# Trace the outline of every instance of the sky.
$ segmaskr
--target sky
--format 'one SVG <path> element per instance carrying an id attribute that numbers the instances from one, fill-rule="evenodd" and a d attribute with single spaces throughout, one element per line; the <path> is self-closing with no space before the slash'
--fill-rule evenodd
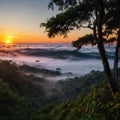
<path id="1" fill-rule="evenodd" d="M 45 28 L 40 28 L 40 23 L 44 22 L 49 18 L 56 15 L 59 11 L 56 9 L 52 11 L 52 10 L 47 7 L 50 0 L 0 0 L 0 42 L 7 41 L 9 44 L 9 41 L 12 41 L 14 43 L 69 43 L 77 39 L 78 37 L 83 36 L 83 35 L 86 31 L 87 30 L 82 30 L 82 32 L 80 32 L 77 30 L 74 31 L 69 34 L 68 33 L 68 37 L 65 38 L 58 36 L 54 38 L 48 38 L 47 33 L 43 32 L 45 31 Z"/>

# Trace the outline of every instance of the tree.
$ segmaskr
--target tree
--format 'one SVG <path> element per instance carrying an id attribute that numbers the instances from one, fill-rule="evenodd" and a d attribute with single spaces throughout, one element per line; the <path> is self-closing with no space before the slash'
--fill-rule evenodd
<path id="1" fill-rule="evenodd" d="M 110 68 L 106 54 L 106 52 L 104 46 L 104 42 L 107 41 L 106 36 L 106 35 L 110 33 L 105 31 L 107 31 L 105 24 L 107 22 L 105 18 L 105 17 L 109 12 L 111 9 L 111 4 L 113 4 L 113 1 L 108 0 L 51 0 L 51 1 L 48 7 L 53 9 L 54 5 L 54 4 L 58 6 L 59 6 L 59 10 L 63 10 L 63 12 L 47 20 L 46 23 L 40 23 L 42 24 L 40 25 L 45 27 L 49 37 L 53 37 L 56 35 L 62 35 L 66 36 L 68 32 L 72 31 L 70 30 L 78 29 L 82 27 L 84 28 L 88 28 L 92 30 L 93 33 L 94 34 L 85 36 L 74 42 L 73 41 L 73 46 L 77 47 L 78 49 L 82 47 L 82 45 L 87 44 L 89 43 L 93 45 L 96 44 L 98 48 L 103 65 L 105 73 L 110 89 L 113 95 L 118 90 L 117 85 L 117 84 L 115 81 Z"/>
<path id="2" fill-rule="evenodd" d="M 120 20 L 120 13 L 119 15 L 120 11 L 120 1 L 119 0 L 115 0 L 113 4 L 112 3 L 112 7 L 106 16 L 106 21 L 107 19 L 106 24 L 106 31 L 110 31 L 110 35 L 111 34 L 113 35 L 117 37 L 115 38 L 116 40 L 116 47 L 115 51 L 114 66 L 114 77 L 116 85 L 118 82 L 118 62 L 119 56 L 118 58 L 119 54 L 120 42 L 120 23 L 119 18 Z"/>

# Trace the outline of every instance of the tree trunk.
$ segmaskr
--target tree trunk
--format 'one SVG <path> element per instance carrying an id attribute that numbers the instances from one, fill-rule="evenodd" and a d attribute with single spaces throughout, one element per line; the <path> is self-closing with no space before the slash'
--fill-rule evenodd
<path id="1" fill-rule="evenodd" d="M 100 56 L 102 60 L 103 65 L 105 74 L 109 85 L 110 89 L 112 93 L 112 95 L 117 92 L 117 87 L 114 81 L 111 71 L 108 61 L 105 50 L 102 40 L 102 36 L 100 30 L 101 32 L 101 28 L 99 25 L 98 30 L 98 34 L 99 38 L 98 43 L 98 47 L 100 55 Z"/>
<path id="2" fill-rule="evenodd" d="M 116 93 L 118 90 L 117 85 L 114 80 L 112 75 L 110 67 L 108 62 L 107 55 L 106 57 L 104 46 L 100 43 L 99 42 L 98 47 L 100 54 L 100 56 L 102 60 L 103 65 L 105 74 L 109 85 L 110 89 L 112 93 L 113 96 L 115 92 Z"/>
<path id="3" fill-rule="evenodd" d="M 120 43 L 120 28 L 118 32 L 118 36 L 117 40 L 115 53 L 114 64 L 114 78 L 116 86 L 118 85 L 118 62 L 119 58 L 117 57 L 119 57 L 119 53 Z"/>
<path id="4" fill-rule="evenodd" d="M 100 0 L 100 2 L 97 17 L 98 15 L 97 20 L 97 25 L 98 37 L 97 41 L 99 53 L 100 53 L 100 57 L 101 57 L 104 69 L 105 74 L 108 82 L 108 84 L 110 88 L 112 95 L 117 92 L 117 87 L 113 78 L 111 70 L 109 64 L 108 59 L 106 55 L 106 52 L 104 46 L 103 39 L 103 35 L 102 31 L 103 21 L 102 23 L 103 19 L 104 15 L 105 15 L 104 6 L 103 0 Z"/>
<path id="5" fill-rule="evenodd" d="M 114 81 L 110 68 L 107 57 L 105 53 L 105 49 L 103 45 L 103 43 L 100 39 L 98 40 L 96 32 L 96 25 L 94 25 L 94 30 L 93 28 L 94 33 L 94 37 L 97 42 L 98 46 L 98 48 L 100 55 L 103 65 L 104 70 L 106 77 L 107 80 L 112 94 L 113 96 L 114 94 L 117 90 L 116 88 L 116 84 L 114 84 Z M 101 36 L 100 34 L 99 38 Z"/>

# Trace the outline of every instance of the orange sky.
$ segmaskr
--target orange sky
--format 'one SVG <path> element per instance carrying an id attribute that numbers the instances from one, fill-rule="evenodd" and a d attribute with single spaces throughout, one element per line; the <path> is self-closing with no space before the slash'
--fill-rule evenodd
<path id="1" fill-rule="evenodd" d="M 56 36 L 55 38 L 48 38 L 47 33 L 44 33 L 45 29 L 39 27 L 41 22 L 44 22 L 49 18 L 56 15 L 58 12 L 58 10 L 54 10 L 54 11 L 48 9 L 47 7 L 50 0 L 2 0 L 2 1 L 0 0 L 0 17 L 1 15 L 0 22 L 0 42 L 10 41 L 14 43 L 71 43 L 72 41 L 77 39 L 78 37 L 83 36 L 83 34 L 89 33 L 89 31 L 85 29 L 85 31 L 83 28 L 81 32 L 77 30 L 72 32 L 65 38 Z"/>
<path id="2" fill-rule="evenodd" d="M 70 43 L 75 40 L 77 40 L 77 38 L 84 35 L 85 33 L 86 35 L 86 29 L 84 29 L 81 31 L 77 30 L 70 32 L 66 38 L 65 38 L 62 36 L 57 36 L 54 38 L 48 38 L 47 33 L 46 34 L 42 28 L 42 31 L 39 27 L 39 33 L 35 33 L 34 31 L 34 33 L 27 31 L 21 31 L 11 30 L 7 30 L 1 31 L 0 29 L 0 41 L 3 42 L 4 42 L 9 39 L 12 43 Z M 87 30 L 88 34 L 90 31 Z"/>

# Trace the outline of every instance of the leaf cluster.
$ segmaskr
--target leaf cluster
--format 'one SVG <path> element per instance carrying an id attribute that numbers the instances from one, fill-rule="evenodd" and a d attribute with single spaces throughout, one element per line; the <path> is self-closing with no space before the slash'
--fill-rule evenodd
<path id="1" fill-rule="evenodd" d="M 96 42 L 93 35 L 91 34 L 89 34 L 80 38 L 78 38 L 78 40 L 72 42 L 73 47 L 76 47 L 78 50 L 81 49 L 82 46 L 85 45 L 90 45 L 88 44 L 96 45 Z"/>
<path id="2" fill-rule="evenodd" d="M 102 85 L 95 86 L 87 95 L 83 94 L 80 95 L 77 99 L 72 101 L 68 101 L 56 106 L 55 108 L 54 106 L 50 109 L 52 109 L 52 111 L 44 112 L 42 114 L 50 117 L 52 118 L 50 120 L 84 120 L 82 119 L 87 120 L 106 120 L 119 120 L 120 114 L 120 104 L 119 102 L 120 94 L 119 92 L 114 95 L 114 101 L 113 99 L 108 87 L 108 86 L 101 84 Z M 46 108 L 41 108 L 40 111 L 44 110 L 45 111 L 45 109 Z"/>
<path id="3" fill-rule="evenodd" d="M 49 37 L 54 37 L 57 35 L 64 35 L 65 38 L 67 35 L 71 30 L 83 28 L 88 28 L 94 31 L 95 29 L 94 27 L 97 25 L 98 26 L 99 17 L 98 17 L 100 14 L 100 8 L 101 0 L 51 0 L 48 7 L 53 9 L 55 5 L 59 7 L 59 10 L 63 11 L 62 13 L 58 14 L 54 17 L 52 17 L 45 22 L 46 23 L 41 23 L 41 26 L 45 27 Z M 103 30 L 102 28 L 103 41 L 106 45 L 106 43 L 112 44 L 115 40 L 116 42 L 116 35 L 118 33 L 115 31 L 119 29 L 120 25 L 119 18 L 120 20 L 120 14 L 119 16 L 120 9 L 118 3 L 119 5 L 119 1 L 118 0 L 114 1 L 110 0 L 109 1 L 103 0 L 103 4 L 104 4 L 102 7 L 103 15 L 102 24 Z M 73 42 L 73 46 L 74 46 L 78 49 L 79 49 L 83 46 L 82 45 L 90 44 L 95 45 L 97 42 L 96 38 L 91 40 L 91 38 L 86 35 L 85 36 Z M 96 36 L 97 38 L 98 36 L 98 32 L 96 28 Z M 87 38 L 88 40 L 86 41 L 85 39 Z M 115 32 L 116 32 L 116 34 L 114 34 Z"/>
<path id="4" fill-rule="evenodd" d="M 62 13 L 58 14 L 54 17 L 51 18 L 46 21 L 46 23 L 41 23 L 41 27 L 42 26 L 46 28 L 46 32 L 48 32 L 48 36 L 50 37 L 54 37 L 56 35 L 62 35 L 66 36 L 69 31 L 70 33 L 70 30 L 74 30 L 76 27 L 77 29 L 80 28 L 83 23 L 87 23 L 90 18 L 92 9 L 92 6 L 90 4 L 82 3 L 74 7 L 70 7 L 69 9 Z"/>
<path id="5" fill-rule="evenodd" d="M 81 0 L 51 0 L 48 6 L 49 9 L 50 7 L 53 11 L 54 7 L 54 5 L 59 6 L 59 10 L 67 9 L 67 8 L 71 6 L 75 6 L 79 4 L 80 4 Z"/>

